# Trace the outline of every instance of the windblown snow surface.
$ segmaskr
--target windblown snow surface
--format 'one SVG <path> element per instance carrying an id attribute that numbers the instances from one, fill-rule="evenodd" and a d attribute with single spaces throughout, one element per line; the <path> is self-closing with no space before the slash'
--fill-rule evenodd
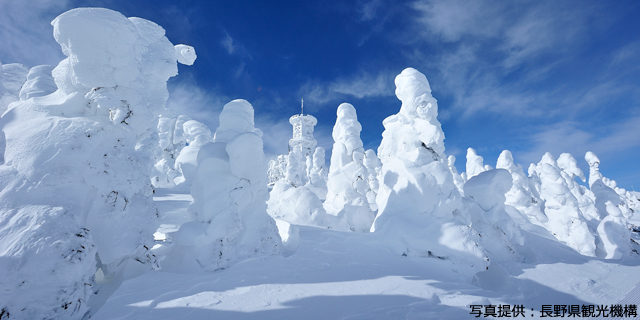
<path id="1" fill-rule="evenodd" d="M 293 136 L 289 143 L 290 152 L 266 163 L 262 130 L 255 127 L 253 105 L 241 98 L 227 103 L 220 114 L 220 126 L 214 130 L 184 115 L 175 116 L 166 106 L 168 79 L 177 75 L 177 63 L 193 65 L 196 58 L 194 47 L 171 44 L 160 25 L 98 7 L 67 11 L 53 21 L 54 35 L 67 58 L 55 67 L 0 64 L 0 320 L 25 319 L 460 319 L 490 316 L 486 312 L 519 306 L 517 317 L 539 318 L 546 307 L 561 312 L 575 306 L 583 310 L 621 306 L 630 316 L 640 302 L 640 193 L 623 190 L 599 171 L 600 159 L 590 151 L 584 157 L 590 168 L 588 180 L 571 154 L 545 154 L 525 172 L 508 150 L 502 151 L 494 170 L 474 149 L 468 148 L 466 172 L 458 173 L 454 167 L 455 157 L 447 156 L 436 102 L 426 77 L 412 67 L 404 70 L 395 78 L 399 112 L 384 119 L 383 139 L 378 150 L 363 150 L 356 106 L 346 103 L 338 105 L 330 166 L 325 166 L 325 149 L 318 147 L 312 132 L 317 120 L 312 115 L 292 115 Z"/>

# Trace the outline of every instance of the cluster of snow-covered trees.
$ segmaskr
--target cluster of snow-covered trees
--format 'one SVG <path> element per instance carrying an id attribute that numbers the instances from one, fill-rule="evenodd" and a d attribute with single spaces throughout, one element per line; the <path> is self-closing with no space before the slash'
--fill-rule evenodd
<path id="1" fill-rule="evenodd" d="M 629 258 L 635 250 L 627 220 L 640 206 L 638 199 L 599 173 L 599 159 L 591 151 L 584 156 L 590 167 L 588 188 L 575 181 L 587 179 L 570 153 L 556 158 L 547 153 L 525 173 L 508 151 L 502 151 L 495 168 L 484 164 L 482 157 L 469 147 L 465 172 L 459 174 L 454 167 L 455 157 L 445 155 L 444 134 L 437 118 L 438 108 L 425 75 L 409 67 L 395 78 L 396 94 L 401 103 L 399 112 L 386 118 L 379 150 L 364 150 L 355 108 L 346 102 L 338 106 L 329 168 L 325 163 L 325 150 L 317 145 L 312 133 L 317 121 L 312 115 L 295 115 L 289 119 L 294 129 L 288 152 L 267 163 L 263 148 L 262 132 L 254 124 L 254 108 L 245 100 L 233 100 L 223 107 L 216 132 L 186 116 L 174 116 L 165 106 L 168 95 L 166 81 L 177 74 L 177 62 L 192 65 L 196 57 L 193 47 L 171 44 L 160 26 L 141 18 L 129 18 L 108 9 L 86 8 L 68 11 L 52 21 L 55 37 L 67 57 L 56 66 L 37 66 L 29 69 L 17 64 L 0 65 L 0 290 L 0 319 L 80 319 L 90 312 L 91 299 L 99 290 L 98 282 L 115 278 L 131 262 L 159 269 L 162 255 L 180 255 L 179 265 L 215 272 L 248 257 L 281 254 L 296 238 L 294 225 L 308 225 L 346 232 L 370 233 L 400 256 L 440 259 L 466 280 L 489 268 L 492 261 L 523 261 L 527 243 L 522 231 L 528 224 L 545 228 L 555 239 L 584 255 L 610 259 Z M 153 201 L 154 186 L 190 192 L 193 198 L 186 223 L 169 235 L 173 243 L 170 249 L 156 243 L 153 235 L 160 223 Z"/>

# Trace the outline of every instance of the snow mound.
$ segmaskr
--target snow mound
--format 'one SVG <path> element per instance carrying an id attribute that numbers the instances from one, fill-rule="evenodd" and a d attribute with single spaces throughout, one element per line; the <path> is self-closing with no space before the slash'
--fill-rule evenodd
<path id="1" fill-rule="evenodd" d="M 39 97 L 48 95 L 56 91 L 57 89 L 52 73 L 54 67 L 47 65 L 40 65 L 30 69 L 25 82 L 21 89 L 19 94 L 20 100 L 26 100 L 33 97 Z"/>
<path id="2" fill-rule="evenodd" d="M 444 134 L 437 118 L 437 102 L 432 96 L 428 81 L 424 75 L 412 68 L 408 68 L 395 78 L 396 94 L 402 103 L 400 112 L 385 119 L 383 123 L 385 128 L 378 152 L 382 165 L 380 176 L 380 188 L 377 195 L 378 215 L 371 230 L 387 238 L 387 243 L 390 249 L 397 254 L 442 259 L 450 261 L 454 270 L 464 277 L 469 277 L 488 268 L 489 260 L 478 243 L 479 235 L 471 226 L 471 220 L 454 183 L 444 152 Z"/>
<path id="3" fill-rule="evenodd" d="M 166 81 L 177 73 L 174 47 L 164 35 L 164 30 L 155 23 L 139 18 L 128 19 L 118 12 L 97 8 L 80 8 L 63 13 L 52 22 L 55 37 L 67 57 L 51 72 L 58 90 L 48 95 L 41 95 L 52 90 L 47 67 L 34 68 L 30 84 L 25 89 L 25 99 L 13 104 L 0 121 L 6 144 L 4 164 L 0 165 L 0 259 L 5 267 L 0 268 L 0 308 L 14 317 L 28 319 L 82 319 L 102 286 L 95 282 L 94 274 L 98 273 L 107 281 L 123 270 L 132 261 L 143 263 L 149 268 L 158 268 L 157 259 L 150 250 L 154 243 L 153 235 L 158 225 L 157 212 L 151 196 L 150 174 L 153 163 L 155 120 L 164 106 L 168 95 Z"/>

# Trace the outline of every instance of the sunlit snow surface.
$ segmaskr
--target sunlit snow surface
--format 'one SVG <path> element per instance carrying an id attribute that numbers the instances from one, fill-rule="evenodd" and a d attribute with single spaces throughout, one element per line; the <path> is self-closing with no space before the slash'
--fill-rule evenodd
<path id="1" fill-rule="evenodd" d="M 616 261 L 586 257 L 552 239 L 544 228 L 526 223 L 521 231 L 534 252 L 524 252 L 525 262 L 492 263 L 488 271 L 478 274 L 475 284 L 469 284 L 447 269 L 450 265 L 437 259 L 404 257 L 391 253 L 378 235 L 340 232 L 305 226 L 291 226 L 291 232 L 298 230 L 297 237 L 290 235 L 289 242 L 299 239 L 297 246 L 290 244 L 288 254 L 243 261 L 227 269 L 211 273 L 194 270 L 177 271 L 172 268 L 172 253 L 168 254 L 161 271 L 149 272 L 123 282 L 91 319 L 417 319 L 472 319 L 469 304 L 520 304 L 525 305 L 527 318 L 539 317 L 541 305 L 609 305 L 617 303 L 637 304 L 640 291 L 640 263 L 637 259 Z M 186 210 L 191 198 L 184 194 L 169 194 L 161 188 L 154 198 L 163 216 L 162 224 L 156 237 L 175 230 L 179 224 L 188 220 Z M 631 222 L 637 225 L 640 219 L 635 217 Z"/>

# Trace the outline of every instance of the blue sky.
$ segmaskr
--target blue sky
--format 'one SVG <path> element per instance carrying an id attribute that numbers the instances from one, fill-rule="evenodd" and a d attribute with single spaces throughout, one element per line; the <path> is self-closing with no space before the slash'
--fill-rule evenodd
<path id="1" fill-rule="evenodd" d="M 101 6 L 154 21 L 166 29 L 169 41 L 194 45 L 199 57 L 192 67 L 180 66 L 180 75 L 170 81 L 170 107 L 216 129 L 218 112 L 230 99 L 243 98 L 252 103 L 256 111 L 256 123 L 265 133 L 265 150 L 272 153 L 285 153 L 291 133 L 288 117 L 299 112 L 301 96 L 305 97 L 305 110 L 317 117 L 316 138 L 329 151 L 336 108 L 342 101 L 354 104 L 363 127 L 362 137 L 366 148 L 377 149 L 383 129 L 382 119 L 399 111 L 400 103 L 395 97 L 393 78 L 406 67 L 413 67 L 426 74 L 438 103 L 447 152 L 456 156 L 458 171 L 464 171 L 466 148 L 473 147 L 493 167 L 502 149 L 511 150 L 517 162 L 525 169 L 549 150 L 557 159 L 560 153 L 571 152 L 584 171 L 589 171 L 583 156 L 586 151 L 593 151 L 600 157 L 602 173 L 627 189 L 640 187 L 640 2 L 634 1 L 430 1 L 146 1 L 0 0 L 0 62 L 7 63 L 19 62 L 28 66 L 57 63 L 64 57 L 52 36 L 51 19 L 68 9 L 84 6 Z"/>

